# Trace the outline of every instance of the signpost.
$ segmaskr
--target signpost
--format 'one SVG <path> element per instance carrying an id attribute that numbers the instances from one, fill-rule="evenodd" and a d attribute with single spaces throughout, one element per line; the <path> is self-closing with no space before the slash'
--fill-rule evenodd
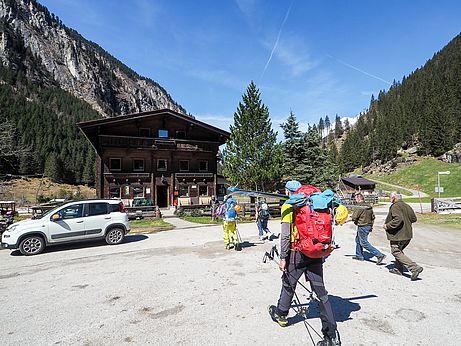
<path id="1" fill-rule="evenodd" d="M 440 199 L 440 193 L 443 192 L 443 187 L 440 187 L 440 175 L 449 175 L 450 173 L 450 171 L 442 171 L 437 173 L 438 183 L 437 187 L 435 191 L 438 192 L 438 196 Z"/>
<path id="2" fill-rule="evenodd" d="M 416 184 L 416 190 L 418 191 L 418 195 L 420 204 L 421 215 L 423 212 L 421 197 L 420 193 L 421 187 L 421 185 L 420 184 Z"/>

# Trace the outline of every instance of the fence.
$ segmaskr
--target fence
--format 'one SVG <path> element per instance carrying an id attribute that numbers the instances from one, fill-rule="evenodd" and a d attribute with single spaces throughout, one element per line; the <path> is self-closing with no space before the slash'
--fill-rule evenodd
<path id="1" fill-rule="evenodd" d="M 453 198 L 436 198 L 432 199 L 431 204 L 431 211 L 441 214 L 461 213 L 461 197 L 457 197 Z"/>

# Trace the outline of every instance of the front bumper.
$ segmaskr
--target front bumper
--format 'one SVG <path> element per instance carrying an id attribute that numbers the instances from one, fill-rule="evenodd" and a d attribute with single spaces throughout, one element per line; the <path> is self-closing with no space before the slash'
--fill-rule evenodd
<path id="1" fill-rule="evenodd" d="M 1 248 L 6 249 L 17 249 L 17 244 L 10 244 L 2 242 L 1 243 Z"/>

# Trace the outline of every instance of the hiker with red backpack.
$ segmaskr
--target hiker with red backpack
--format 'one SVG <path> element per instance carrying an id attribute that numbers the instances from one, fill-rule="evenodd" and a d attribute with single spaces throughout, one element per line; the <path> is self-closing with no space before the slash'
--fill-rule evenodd
<path id="1" fill-rule="evenodd" d="M 320 317 L 322 325 L 323 340 L 318 342 L 316 346 L 326 346 L 341 345 L 333 312 L 323 280 L 323 258 L 333 251 L 332 229 L 333 225 L 332 208 L 333 192 L 329 189 L 322 194 L 319 188 L 311 186 L 303 186 L 296 179 L 286 182 L 286 193 L 290 198 L 281 206 L 281 246 L 279 267 L 282 272 L 282 287 L 277 306 L 269 305 L 269 312 L 272 319 L 283 327 L 288 325 L 287 317 L 299 278 L 304 274 L 309 281 L 312 288 L 319 300 Z"/>

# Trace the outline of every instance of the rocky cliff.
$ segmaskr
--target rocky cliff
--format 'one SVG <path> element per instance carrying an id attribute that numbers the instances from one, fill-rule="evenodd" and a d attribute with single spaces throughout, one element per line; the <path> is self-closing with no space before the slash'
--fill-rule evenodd
<path id="1" fill-rule="evenodd" d="M 184 109 L 174 101 L 166 91 L 154 81 L 142 77 L 109 54 L 96 44 L 85 39 L 75 31 L 67 27 L 43 6 L 33 0 L 0 0 L 0 61 L 4 67 L 16 69 L 21 68 L 30 80 L 34 80 L 39 83 L 46 83 L 58 86 L 90 104 L 94 109 L 104 116 L 114 116 L 164 108 L 168 108 L 182 113 L 186 113 Z M 18 54 L 19 50 L 25 54 Z"/>

